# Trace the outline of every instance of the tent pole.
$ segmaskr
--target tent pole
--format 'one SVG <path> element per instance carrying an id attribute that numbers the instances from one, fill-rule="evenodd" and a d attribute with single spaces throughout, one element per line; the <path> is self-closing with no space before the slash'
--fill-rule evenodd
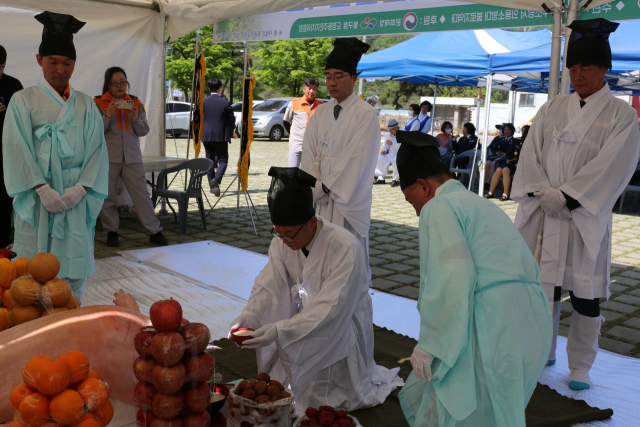
<path id="1" fill-rule="evenodd" d="M 510 119 L 510 123 L 514 124 L 515 118 L 516 107 L 517 97 L 517 91 L 512 89 L 511 93 L 512 97 L 512 101 Z"/>
<path id="2" fill-rule="evenodd" d="M 244 57 L 243 80 L 243 91 L 242 102 L 242 116 L 244 119 L 244 110 L 249 107 L 244 104 L 244 88 L 247 84 L 248 72 L 247 74 L 248 66 L 248 42 L 244 40 Z M 236 216 L 239 216 L 239 208 L 241 188 L 240 165 L 242 161 L 242 145 L 243 139 L 241 134 L 240 136 L 240 142 L 238 166 L 238 188 L 237 197 Z M 248 117 L 246 134 L 248 138 L 248 122 L 252 118 Z M 245 130 L 243 125 L 243 135 Z"/>
<path id="3" fill-rule="evenodd" d="M 579 3 L 579 0 L 570 0 L 569 4 L 569 8 L 566 21 L 565 30 L 565 34 L 564 53 L 562 63 L 562 77 L 568 77 L 566 78 L 562 78 L 561 82 L 560 95 L 564 95 L 569 94 L 569 89 L 570 81 L 569 76 L 569 71 L 566 67 L 566 62 L 569 38 L 571 33 L 571 29 L 567 27 L 569 25 L 575 20 L 577 19 Z"/>
<path id="4" fill-rule="evenodd" d="M 364 80 L 365 79 L 361 78 L 359 80 L 359 90 L 358 94 L 362 97 L 363 93 L 363 84 Z M 364 37 L 363 35 L 363 42 L 367 43 L 366 42 L 367 38 L 366 34 Z"/>
<path id="5" fill-rule="evenodd" d="M 432 113 L 431 122 L 431 129 L 430 131 L 433 136 L 433 131 L 435 123 L 435 115 L 436 107 L 437 91 L 439 86 L 437 77 L 435 80 L 434 94 L 432 110 L 431 115 Z"/>
<path id="6" fill-rule="evenodd" d="M 562 22 L 563 12 L 558 6 L 554 7 L 553 20 L 552 42 L 550 64 L 548 91 L 548 100 L 551 100 L 558 95 L 559 83 L 561 39 L 562 37 Z"/>
<path id="7" fill-rule="evenodd" d="M 191 106 L 189 118 L 189 125 L 187 147 L 187 159 L 189 159 L 189 153 L 191 136 L 192 128 L 192 117 L 194 105 L 195 76 L 199 44 L 200 32 L 199 27 L 196 31 L 196 42 L 194 60 L 194 69 L 192 79 L 192 86 L 191 97 L 190 102 Z M 185 184 L 186 186 L 186 179 Z"/>
<path id="8" fill-rule="evenodd" d="M 167 26 L 168 18 L 169 17 L 165 16 L 164 34 L 163 41 L 163 76 L 162 81 L 164 97 L 163 102 L 158 106 L 162 108 L 161 117 L 163 117 L 163 125 L 164 133 L 161 133 L 162 144 L 161 145 L 161 156 L 166 156 L 166 107 L 167 96 L 166 77 L 166 67 L 167 45 Z"/>
<path id="9" fill-rule="evenodd" d="M 478 93 L 476 103 L 476 112 L 475 123 L 476 130 L 479 134 L 480 130 L 480 113 L 482 97 L 481 88 L 478 88 Z"/>
<path id="10" fill-rule="evenodd" d="M 480 161 L 481 165 L 479 170 L 480 174 L 478 188 L 478 195 L 483 196 L 484 186 L 485 170 L 486 162 L 487 150 L 489 143 L 489 118 L 492 86 L 493 74 L 489 74 L 487 78 L 485 101 L 485 113 L 484 136 L 482 146 L 482 152 Z"/>

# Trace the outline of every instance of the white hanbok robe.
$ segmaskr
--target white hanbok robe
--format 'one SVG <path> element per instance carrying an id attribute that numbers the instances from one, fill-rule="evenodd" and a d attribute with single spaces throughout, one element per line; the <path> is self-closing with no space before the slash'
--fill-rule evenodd
<path id="1" fill-rule="evenodd" d="M 399 175 L 397 170 L 396 161 L 397 153 L 401 144 L 397 142 L 396 136 L 388 133 L 382 146 L 380 151 L 386 151 L 386 154 L 379 154 L 377 164 L 375 171 L 375 177 L 379 179 L 385 179 L 389 166 L 392 165 L 393 169 L 392 180 L 399 180 Z M 389 141 L 393 144 L 390 146 L 385 143 Z"/>
<path id="2" fill-rule="evenodd" d="M 369 293 L 369 279 L 366 273 L 364 253 L 354 236 L 342 228 L 318 218 L 323 224 L 306 258 L 300 250 L 293 251 L 279 239 L 273 239 L 269 251 L 269 262 L 257 277 L 248 303 L 241 313 L 251 318 L 251 326 L 256 328 L 275 323 L 279 336 L 274 344 L 257 350 L 258 372 L 269 372 L 271 376 L 285 384 L 291 384 L 297 413 L 301 413 L 310 406 L 328 405 L 349 411 L 381 404 L 392 391 L 404 383 L 397 375 L 399 368 L 391 370 L 376 365 L 373 358 L 373 335 L 372 302 Z"/>
<path id="3" fill-rule="evenodd" d="M 541 281 L 549 299 L 553 302 L 553 287 L 560 286 L 575 293 L 577 297 L 585 299 L 606 298 L 610 296 L 609 284 L 612 228 L 612 208 L 629 181 L 635 169 L 640 148 L 640 140 L 636 112 L 629 104 L 614 97 L 606 83 L 602 89 L 588 98 L 584 107 L 580 108 L 578 93 L 557 97 L 543 105 L 534 120 L 518 164 L 518 172 L 515 176 L 511 197 L 519 203 L 515 223 L 533 253 L 543 217 L 539 197 L 529 197 L 528 194 L 549 188 L 559 189 L 579 202 L 582 206 L 571 211 L 572 219 L 564 221 L 545 215 L 541 263 Z"/>
<path id="4" fill-rule="evenodd" d="M 347 229 L 354 234 L 365 250 L 365 258 L 368 272 L 370 277 L 370 269 L 368 261 L 368 239 L 371 214 L 373 178 L 381 135 L 378 117 L 374 109 L 354 93 L 340 104 L 343 107 L 337 120 L 334 117 L 334 108 L 338 101 L 334 99 L 317 107 L 316 113 L 310 118 L 304 137 L 301 164 L 301 169 L 318 179 L 313 194 L 316 213 L 327 221 Z M 322 188 L 323 184 L 331 191 L 327 195 Z"/>

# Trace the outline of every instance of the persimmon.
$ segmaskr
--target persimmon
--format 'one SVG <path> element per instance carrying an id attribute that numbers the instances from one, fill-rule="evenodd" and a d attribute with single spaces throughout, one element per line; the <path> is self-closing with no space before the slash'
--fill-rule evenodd
<path id="1" fill-rule="evenodd" d="M 80 307 L 81 305 L 81 303 L 78 297 L 74 294 L 72 294 L 72 295 L 68 302 L 65 306 L 68 310 L 72 310 Z"/>
<path id="2" fill-rule="evenodd" d="M 18 305 L 12 309 L 9 316 L 11 327 L 14 327 L 19 325 L 36 319 L 41 317 L 41 313 L 37 306 L 31 305 L 24 306 Z"/>
<path id="3" fill-rule="evenodd" d="M 71 425 L 71 427 L 104 427 L 101 420 L 99 415 L 93 412 L 89 412 L 82 417 L 79 421 Z"/>
<path id="4" fill-rule="evenodd" d="M 49 418 L 49 409 L 50 401 L 49 397 L 39 392 L 36 392 L 23 399 L 19 406 L 18 411 L 25 427 L 38 427 L 45 423 Z"/>
<path id="5" fill-rule="evenodd" d="M 104 381 L 103 377 L 96 371 L 90 368 L 87 377 L 88 378 L 94 378 L 99 380 Z"/>
<path id="6" fill-rule="evenodd" d="M 43 285 L 41 289 L 41 300 L 47 305 L 54 307 L 65 307 L 72 295 L 72 290 L 70 285 L 68 282 L 58 278 L 51 279 Z"/>
<path id="7" fill-rule="evenodd" d="M 89 372 L 90 367 L 90 363 L 88 357 L 83 353 L 77 350 L 73 350 L 63 354 L 58 359 L 66 364 L 70 371 L 71 377 L 70 382 L 75 383 L 86 379 Z"/>
<path id="8" fill-rule="evenodd" d="M 26 276 L 29 275 L 28 267 L 29 261 L 27 258 L 21 257 L 23 258 L 18 258 L 14 260 L 13 264 L 16 268 L 17 269 L 18 277 Z"/>
<path id="9" fill-rule="evenodd" d="M 57 359 L 56 359 L 45 362 L 39 366 L 36 377 L 36 385 L 39 392 L 48 395 L 54 395 L 59 393 L 66 389 L 70 382 L 71 374 L 69 369 L 65 363 Z"/>
<path id="10" fill-rule="evenodd" d="M 34 255 L 30 261 L 28 266 L 30 275 L 37 280 L 45 282 L 50 280 L 56 277 L 60 269 L 60 263 L 58 259 L 55 255 L 48 253 L 39 253 Z"/>
<path id="11" fill-rule="evenodd" d="M 0 307 L 0 331 L 4 331 L 10 327 L 10 313 L 8 309 L 4 307 Z"/>
<path id="12" fill-rule="evenodd" d="M 0 266 L 0 285 L 3 289 L 7 289 L 11 288 L 12 282 L 17 279 L 18 275 L 17 271 L 16 266 L 10 262 L 3 262 Z"/>
<path id="13" fill-rule="evenodd" d="M 14 416 L 14 417 L 11 423 L 6 426 L 7 427 L 24 427 L 24 425 L 22 421 L 18 418 Z"/>
<path id="14" fill-rule="evenodd" d="M 21 384 L 14 388 L 9 397 L 9 399 L 14 408 L 18 409 L 20 404 L 24 398 L 38 391 L 28 386 L 25 384 Z"/>
<path id="15" fill-rule="evenodd" d="M 100 417 L 102 421 L 102 425 L 105 427 L 110 423 L 113 417 L 114 413 L 114 409 L 110 401 L 108 400 L 106 404 L 98 411 L 97 412 Z"/>
<path id="16" fill-rule="evenodd" d="M 90 411 L 95 411 L 105 405 L 109 398 L 109 391 L 105 383 L 94 378 L 87 378 L 76 387 L 76 390 L 84 400 L 85 404 Z"/>
<path id="17" fill-rule="evenodd" d="M 36 389 L 37 387 L 36 382 L 37 374 L 39 371 L 41 365 L 46 362 L 53 360 L 51 357 L 44 355 L 39 355 L 30 359 L 26 364 L 23 369 L 23 380 L 25 384 L 32 388 Z"/>
<path id="18" fill-rule="evenodd" d="M 76 391 L 67 389 L 58 394 L 51 399 L 50 406 L 50 415 L 57 424 L 61 426 L 66 426 L 74 423 L 80 419 L 84 413 L 84 402 L 81 396 Z"/>
<path id="19" fill-rule="evenodd" d="M 11 290 L 7 289 L 3 291 L 3 300 L 2 302 L 4 307 L 8 309 L 8 310 L 12 310 L 17 304 L 11 300 Z"/>
<path id="20" fill-rule="evenodd" d="M 11 297 L 13 301 L 19 305 L 27 306 L 35 304 L 39 299 L 41 287 L 40 283 L 32 277 L 23 277 L 16 280 L 11 287 Z"/>

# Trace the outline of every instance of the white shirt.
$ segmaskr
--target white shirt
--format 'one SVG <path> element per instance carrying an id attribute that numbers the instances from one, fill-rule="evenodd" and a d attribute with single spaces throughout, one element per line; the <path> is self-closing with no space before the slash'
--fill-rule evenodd
<path id="1" fill-rule="evenodd" d="M 424 114 L 420 113 L 415 121 L 413 122 L 410 130 L 413 131 L 418 131 L 420 128 L 420 124 L 426 119 L 428 120 L 427 121 L 421 131 L 421 132 L 426 134 L 430 132 L 431 130 L 431 118 L 427 115 L 429 114 Z"/>

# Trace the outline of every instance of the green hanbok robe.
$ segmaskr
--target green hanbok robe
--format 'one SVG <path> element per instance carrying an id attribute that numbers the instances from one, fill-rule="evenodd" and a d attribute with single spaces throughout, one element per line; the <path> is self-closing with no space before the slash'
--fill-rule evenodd
<path id="1" fill-rule="evenodd" d="M 108 159 L 105 142 L 102 118 L 91 97 L 70 88 L 70 96 L 66 101 L 43 79 L 39 84 L 15 93 L 9 105 L 4 124 L 3 139 L 4 179 L 8 194 L 14 198 L 13 205 L 15 212 L 15 234 L 13 250 L 21 257 L 30 258 L 39 252 L 48 252 L 57 256 L 60 261 L 61 267 L 58 277 L 76 280 L 90 276 L 95 270 L 94 255 L 94 244 L 95 224 L 103 202 L 108 193 Z M 62 195 L 65 189 L 78 184 L 88 187 L 87 193 L 75 207 L 58 213 L 50 213 L 42 203 L 33 187 L 45 183 Z"/>
<path id="2" fill-rule="evenodd" d="M 449 180 L 439 188 L 436 196 L 421 209 L 419 227 L 420 259 L 420 290 L 418 304 L 421 320 L 418 346 L 434 356 L 431 382 L 421 382 L 412 372 L 399 396 L 404 413 L 411 426 L 420 427 L 480 426 L 525 427 L 525 409 L 547 360 L 552 330 L 550 306 L 540 284 L 538 266 L 522 237 L 510 219 L 499 207 L 469 191 L 457 181 Z"/>

